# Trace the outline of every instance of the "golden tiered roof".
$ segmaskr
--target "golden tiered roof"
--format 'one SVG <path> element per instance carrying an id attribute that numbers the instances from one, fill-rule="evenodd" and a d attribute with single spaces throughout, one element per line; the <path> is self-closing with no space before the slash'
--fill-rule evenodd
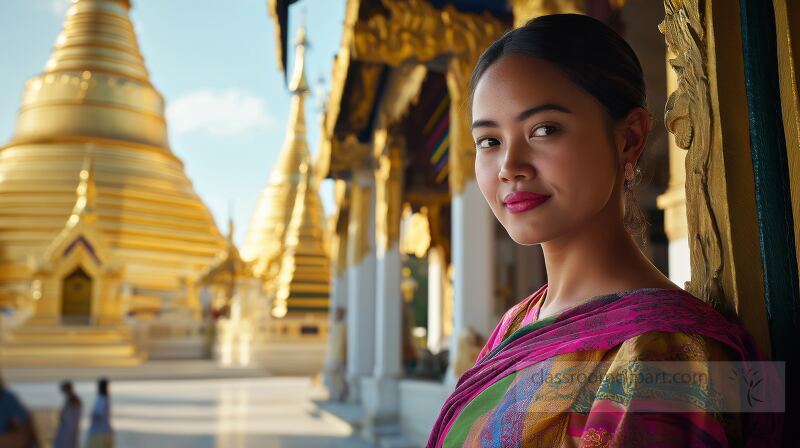
<path id="1" fill-rule="evenodd" d="M 75 180 L 87 154 L 91 154 L 97 194 L 96 208 L 97 222 L 117 257 L 125 266 L 123 281 L 133 288 L 133 309 L 139 304 L 156 307 L 160 300 L 180 294 L 181 279 L 193 277 L 209 264 L 224 246 L 224 242 L 208 210 L 195 193 L 181 162 L 169 148 L 163 98 L 150 82 L 129 15 L 130 2 L 124 0 L 74 0 L 43 73 L 29 80 L 26 84 L 15 133 L 9 143 L 0 148 L 0 275 L 0 296 L 23 295 L 30 273 L 24 262 L 28 256 L 41 253 L 61 230 L 74 202 Z"/>
<path id="2" fill-rule="evenodd" d="M 242 257 L 253 262 L 256 275 L 264 278 L 267 293 L 273 296 L 273 316 L 278 317 L 305 314 L 327 314 L 329 291 L 329 259 L 326 252 L 324 235 L 325 225 L 323 211 L 317 188 L 318 178 L 313 175 L 311 157 L 308 147 L 304 111 L 305 98 L 309 91 L 304 69 L 306 41 L 305 28 L 301 26 L 296 43 L 295 61 L 289 88 L 292 93 L 291 106 L 286 138 L 277 163 L 273 169 L 267 186 L 263 189 L 254 213 L 242 253 Z"/>
<path id="3" fill-rule="evenodd" d="M 293 75 L 289 86 L 292 96 L 286 138 L 277 162 L 270 175 L 267 186 L 260 193 L 242 251 L 242 258 L 253 262 L 256 275 L 272 279 L 278 275 L 280 267 L 279 259 L 284 250 L 284 241 L 288 225 L 294 206 L 297 189 L 301 179 L 300 167 L 310 162 L 310 154 L 307 141 L 304 108 L 305 98 L 309 91 L 305 76 L 304 59 L 306 41 L 304 29 L 301 27 L 296 45 L 296 54 Z"/>
<path id="4" fill-rule="evenodd" d="M 292 215 L 284 242 L 285 247 L 277 283 L 277 291 L 273 305 L 273 315 L 277 317 L 295 314 L 318 313 L 327 313 L 328 308 L 330 273 L 330 261 L 325 246 L 325 229 L 324 213 L 316 185 L 317 178 L 313 173 L 309 165 L 304 163 L 301 167 L 302 180 L 299 186 Z"/>
<path id="5" fill-rule="evenodd" d="M 233 241 L 234 229 L 233 219 L 229 219 L 229 229 L 224 250 L 218 254 L 214 261 L 202 272 L 197 281 L 201 285 L 217 283 L 228 283 L 232 285 L 235 283 L 237 278 L 249 278 L 253 277 L 251 265 L 242 259 L 239 251 Z"/>

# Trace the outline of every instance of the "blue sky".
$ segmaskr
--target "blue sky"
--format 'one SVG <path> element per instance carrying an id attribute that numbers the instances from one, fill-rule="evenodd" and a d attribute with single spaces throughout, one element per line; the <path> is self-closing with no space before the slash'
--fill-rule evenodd
<path id="1" fill-rule="evenodd" d="M 267 11 L 267 0 L 132 0 L 131 16 L 137 31 L 139 42 L 152 82 L 166 99 L 171 148 L 182 160 L 197 192 L 213 213 L 221 230 L 225 233 L 231 204 L 236 227 L 236 243 L 242 244 L 259 191 L 264 187 L 283 143 L 290 96 L 277 66 L 274 25 Z M 16 127 L 17 112 L 25 81 L 42 71 L 62 24 L 70 0 L 2 0 L 0 6 L 0 144 L 6 144 Z M 323 88 L 327 91 L 333 58 L 338 48 L 344 14 L 344 0 L 302 0 L 290 8 L 290 36 L 294 36 L 304 11 L 311 48 L 307 50 L 307 76 L 314 92 L 307 100 L 306 117 L 312 154 L 316 154 L 319 140 L 319 95 Z M 321 192 L 327 213 L 331 213 L 333 204 L 330 181 L 324 181 Z M 319 78 L 324 78 L 324 86 L 320 88 Z"/>

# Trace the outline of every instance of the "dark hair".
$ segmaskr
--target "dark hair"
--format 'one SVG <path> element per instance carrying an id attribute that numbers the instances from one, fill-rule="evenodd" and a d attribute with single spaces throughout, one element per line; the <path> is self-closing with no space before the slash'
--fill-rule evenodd
<path id="1" fill-rule="evenodd" d="M 646 89 L 642 67 L 634 51 L 624 39 L 606 24 L 589 16 L 577 14 L 555 14 L 538 17 L 529 21 L 523 26 L 507 32 L 487 48 L 480 57 L 471 76 L 469 97 L 470 107 L 477 83 L 488 68 L 504 56 L 510 54 L 521 54 L 530 56 L 556 65 L 577 85 L 593 96 L 604 108 L 611 123 L 621 120 L 633 109 L 639 107 L 646 109 Z M 631 234 L 640 236 L 642 244 L 646 222 L 634 194 L 625 194 L 625 227 Z"/>
<path id="2" fill-rule="evenodd" d="M 108 394 L 108 387 L 109 383 L 108 379 L 104 378 L 100 378 L 97 383 L 98 389 L 98 394 L 100 395 L 107 396 Z"/>

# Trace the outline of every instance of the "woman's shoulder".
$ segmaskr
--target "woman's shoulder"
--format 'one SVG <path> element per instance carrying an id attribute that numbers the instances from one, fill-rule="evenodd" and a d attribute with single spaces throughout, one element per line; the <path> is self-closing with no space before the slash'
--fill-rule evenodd
<path id="1" fill-rule="evenodd" d="M 631 359 L 646 361 L 728 361 L 737 359 L 737 355 L 731 348 L 717 340 L 697 333 L 683 332 L 650 331 L 632 337 L 624 341 L 613 354 L 614 358 Z"/>

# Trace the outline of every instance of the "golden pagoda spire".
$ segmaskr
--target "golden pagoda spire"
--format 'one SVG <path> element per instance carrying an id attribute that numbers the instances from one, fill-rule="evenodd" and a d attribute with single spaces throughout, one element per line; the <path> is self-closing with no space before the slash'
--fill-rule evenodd
<path id="1" fill-rule="evenodd" d="M 309 163 L 311 158 L 307 141 L 304 108 L 306 96 L 309 91 L 305 73 L 305 50 L 308 44 L 306 36 L 305 27 L 301 25 L 297 37 L 293 74 L 289 86 L 292 96 L 285 140 L 278 159 L 271 172 L 267 186 L 262 190 L 250 224 L 245 242 L 242 248 L 242 256 L 245 260 L 252 261 L 257 275 L 267 277 L 268 282 L 274 280 L 280 269 L 279 259 L 284 250 L 284 241 L 294 205 L 298 187 L 301 181 L 301 165 Z"/>
<path id="2" fill-rule="evenodd" d="M 281 183 L 287 181 L 297 184 L 299 180 L 299 170 L 301 165 L 311 159 L 306 137 L 307 133 L 304 110 L 306 97 L 310 92 L 305 73 L 305 50 L 308 45 L 306 35 L 305 26 L 301 25 L 298 31 L 298 36 L 295 44 L 296 48 L 293 72 L 289 88 L 292 95 L 285 143 L 279 159 L 271 175 L 270 183 Z"/>
<path id="3" fill-rule="evenodd" d="M 324 239 L 325 222 L 321 201 L 316 189 L 315 178 L 310 163 L 306 162 L 301 167 L 302 180 L 298 188 L 294 208 L 285 239 L 285 246 L 277 286 L 277 291 L 273 305 L 273 316 L 281 318 L 287 315 L 324 314 L 328 313 L 330 262 L 325 246 Z"/>
<path id="4" fill-rule="evenodd" d="M 63 29 L 57 38 L 55 48 L 46 65 L 45 73 L 81 71 L 103 72 L 126 76 L 144 82 L 148 82 L 148 73 L 138 46 L 133 26 L 128 16 L 130 4 L 127 0 L 76 0 L 69 9 Z"/>
<path id="5" fill-rule="evenodd" d="M 24 93 L 17 126 L 12 143 L 24 143 L 68 139 L 84 141 L 94 138 L 114 139 L 145 144 L 167 151 L 168 145 L 163 99 L 150 82 L 129 15 L 130 2 L 121 0 L 74 0 L 43 73 L 28 81 Z"/>
<path id="6" fill-rule="evenodd" d="M 129 0 L 73 0 L 44 71 L 26 83 L 14 136 L 5 146 L 0 146 L 0 209 L 14 210 L 13 219 L 7 218 L 0 239 L 0 301 L 16 300 L 31 280 L 23 267 L 28 256 L 38 257 L 70 220 L 96 220 L 94 227 L 124 269 L 120 281 L 130 286 L 130 313 L 157 313 L 166 302 L 182 304 L 186 295 L 181 278 L 196 276 L 226 245 L 206 205 L 197 196 L 181 162 L 169 148 L 163 98 L 150 82 L 129 15 Z M 76 204 L 74 180 L 80 173 L 81 179 Z M 45 297 L 41 300 L 61 301 L 61 297 Z"/>

